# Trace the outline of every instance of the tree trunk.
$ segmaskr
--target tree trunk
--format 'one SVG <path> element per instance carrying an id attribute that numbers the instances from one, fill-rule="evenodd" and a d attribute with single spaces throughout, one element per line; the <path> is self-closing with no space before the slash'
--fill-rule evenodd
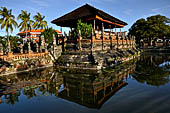
<path id="1" fill-rule="evenodd" d="M 8 32 L 7 30 L 7 35 L 8 45 L 8 49 L 9 51 L 7 52 L 11 52 L 11 46 L 9 36 Z"/>

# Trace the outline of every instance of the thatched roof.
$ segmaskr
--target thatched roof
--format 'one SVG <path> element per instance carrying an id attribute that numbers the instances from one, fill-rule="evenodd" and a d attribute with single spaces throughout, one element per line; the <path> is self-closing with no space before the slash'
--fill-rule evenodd
<path id="1" fill-rule="evenodd" d="M 77 21 L 80 19 L 85 22 L 92 23 L 94 22 L 92 20 L 96 19 L 98 23 L 99 21 L 101 25 L 101 21 L 108 27 L 107 23 L 108 24 L 118 28 L 123 27 L 128 24 L 124 22 L 106 13 L 87 4 L 85 4 L 85 5 L 78 8 L 71 12 L 52 21 L 52 23 L 53 23 L 59 26 L 66 27 L 70 27 L 74 28 L 77 24 Z"/>

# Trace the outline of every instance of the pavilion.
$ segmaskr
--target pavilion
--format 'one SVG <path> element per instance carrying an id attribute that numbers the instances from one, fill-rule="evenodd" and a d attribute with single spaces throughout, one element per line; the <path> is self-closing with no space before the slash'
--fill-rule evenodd
<path id="1" fill-rule="evenodd" d="M 93 7 L 94 6 L 91 6 L 87 4 L 86 4 L 82 6 L 81 7 L 76 9 L 69 13 L 65 14 L 65 15 L 58 18 L 52 21 L 52 23 L 58 25 L 56 26 L 66 27 L 75 28 L 77 24 L 77 22 L 80 18 L 83 22 L 89 23 L 87 24 L 92 24 L 94 28 L 95 31 L 96 29 L 97 28 L 102 29 L 102 25 L 103 23 L 103 27 L 106 29 L 121 28 L 127 25 L 127 23 L 120 20 L 106 13 L 105 12 Z"/>
<path id="2" fill-rule="evenodd" d="M 80 20 L 85 23 L 90 24 L 94 27 L 93 28 L 95 34 L 92 33 L 88 39 L 92 39 L 88 41 L 91 42 L 91 49 L 94 43 L 100 43 L 101 41 L 102 46 L 101 50 L 107 49 L 106 45 L 103 43 L 108 42 L 106 43 L 110 42 L 110 44 L 109 46 L 111 49 L 116 47 L 117 44 L 117 48 L 122 48 L 125 43 L 130 45 L 130 41 L 128 40 L 127 42 L 127 33 L 125 32 L 121 32 L 121 28 L 122 28 L 127 25 L 128 25 L 127 23 L 112 16 L 108 14 L 103 11 L 96 8 L 88 4 L 86 4 L 76 9 L 71 12 L 64 15 L 52 21 L 51 22 L 56 25 L 62 27 L 68 27 L 71 29 L 70 32 L 72 32 L 72 27 L 73 28 L 76 28 L 78 20 Z M 82 47 L 81 46 L 84 40 L 82 39 L 81 34 L 81 30 L 79 33 L 79 37 L 76 37 L 78 42 L 79 42 L 79 47 L 81 51 L 82 49 Z M 116 32 L 116 28 L 120 28 L 120 32 Z M 69 32 L 69 40 L 71 36 Z M 112 30 L 115 29 L 115 32 Z M 125 47 L 128 48 L 128 46 Z M 97 48 L 99 48 L 98 46 Z M 119 46 L 120 45 L 122 46 Z"/>

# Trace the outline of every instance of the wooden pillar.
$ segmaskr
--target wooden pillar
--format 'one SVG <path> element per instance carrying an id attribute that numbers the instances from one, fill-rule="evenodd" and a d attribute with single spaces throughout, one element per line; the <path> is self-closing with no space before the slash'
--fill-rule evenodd
<path id="1" fill-rule="evenodd" d="M 110 29 L 109 35 L 110 43 L 110 49 L 112 49 L 112 42 L 111 29 L 111 25 L 109 25 Z"/>
<path id="2" fill-rule="evenodd" d="M 104 24 L 102 22 L 102 50 L 104 49 L 103 45 L 104 46 L 103 42 L 104 38 Z"/>
<path id="3" fill-rule="evenodd" d="M 122 32 L 121 31 L 121 27 L 120 30 L 120 36 L 122 40 L 122 49 L 124 45 L 123 42 L 123 37 L 124 39 Z"/>
<path id="4" fill-rule="evenodd" d="M 94 18 L 94 24 L 93 28 L 94 26 L 94 32 L 95 30 L 95 25 L 96 27 L 95 20 Z"/>
<path id="5" fill-rule="evenodd" d="M 68 35 L 69 39 L 68 37 L 69 41 L 71 38 L 71 31 L 69 31 L 69 37 Z"/>
<path id="6" fill-rule="evenodd" d="M 92 28 L 92 32 L 91 41 L 91 54 L 93 50 L 93 43 L 94 35 L 93 30 Z M 94 29 L 94 31 L 95 31 L 95 30 Z"/>
<path id="7" fill-rule="evenodd" d="M 82 50 L 81 39 L 82 41 L 81 33 L 80 29 L 78 32 L 79 40 L 79 49 Z"/>
<path id="8" fill-rule="evenodd" d="M 115 28 L 115 31 L 117 43 L 117 47 L 116 47 L 118 50 L 119 42 L 118 44 L 119 39 L 119 35 L 116 30 L 116 26 Z"/>

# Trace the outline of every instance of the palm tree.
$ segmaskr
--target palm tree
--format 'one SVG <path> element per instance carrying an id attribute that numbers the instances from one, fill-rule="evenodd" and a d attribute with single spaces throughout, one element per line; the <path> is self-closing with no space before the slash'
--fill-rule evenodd
<path id="1" fill-rule="evenodd" d="M 18 25 L 16 21 L 15 22 L 15 17 L 16 16 L 12 15 L 12 9 L 9 10 L 5 7 L 1 7 L 0 12 L 0 16 L 3 18 L 0 18 L 1 29 L 4 29 L 5 28 L 7 35 L 8 44 L 9 54 L 11 52 L 11 48 L 10 41 L 8 36 L 9 34 L 9 29 L 12 34 L 13 30 L 13 25 L 15 28 L 19 26 Z"/>
<path id="2" fill-rule="evenodd" d="M 35 21 L 34 25 L 33 26 L 34 28 L 39 29 L 39 27 L 42 31 L 43 28 L 47 28 L 48 26 L 47 25 L 47 21 L 44 20 L 45 16 L 43 16 L 38 12 L 36 13 L 38 14 L 33 17 Z"/>
<path id="3" fill-rule="evenodd" d="M 27 37 L 27 31 L 32 29 L 33 27 L 33 25 L 34 21 L 30 19 L 30 15 L 32 14 L 28 13 L 26 12 L 28 11 L 21 10 L 21 14 L 19 14 L 17 18 L 18 20 L 21 19 L 22 20 L 20 24 L 19 23 L 20 31 L 25 31 L 26 33 L 26 39 Z"/>
<path id="4" fill-rule="evenodd" d="M 47 23 L 48 22 L 44 20 L 45 16 L 43 16 L 38 12 L 36 13 L 38 14 L 33 17 L 35 21 L 34 25 L 32 26 L 36 29 L 39 29 L 40 27 L 41 31 L 44 27 L 45 29 L 48 28 Z M 39 38 L 39 44 L 38 42 L 39 47 L 39 51 L 40 53 L 41 40 L 40 36 Z"/>
<path id="5" fill-rule="evenodd" d="M 27 31 L 32 29 L 33 27 L 34 21 L 30 19 L 30 15 L 32 14 L 28 13 L 26 12 L 28 11 L 21 10 L 21 14 L 19 14 L 17 18 L 18 20 L 21 19 L 22 20 L 20 24 L 19 23 L 20 31 L 25 31 L 26 33 L 26 39 L 27 37 Z M 30 40 L 28 45 L 29 51 L 31 51 L 30 42 Z"/>

